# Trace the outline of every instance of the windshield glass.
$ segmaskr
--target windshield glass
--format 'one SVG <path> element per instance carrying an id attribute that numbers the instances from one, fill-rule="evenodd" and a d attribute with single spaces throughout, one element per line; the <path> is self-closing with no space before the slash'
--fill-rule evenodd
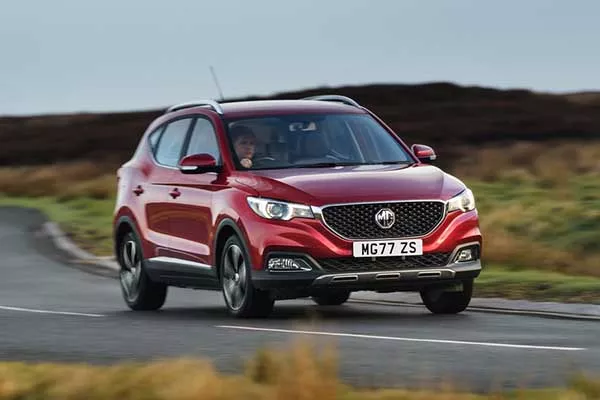
<path id="1" fill-rule="evenodd" d="M 344 114 L 320 114 L 316 115 L 296 114 L 232 120 L 227 121 L 229 140 L 237 166 L 241 169 L 269 169 L 323 167 L 345 165 L 395 164 L 412 163 L 413 159 L 395 138 L 380 125 L 370 115 Z"/>

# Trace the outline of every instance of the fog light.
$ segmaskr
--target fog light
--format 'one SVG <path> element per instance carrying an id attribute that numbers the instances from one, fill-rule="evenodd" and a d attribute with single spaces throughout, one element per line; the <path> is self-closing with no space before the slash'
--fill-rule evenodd
<path id="1" fill-rule="evenodd" d="M 272 258 L 268 261 L 268 271 L 308 271 L 313 270 L 304 260 L 296 258 L 276 257 Z"/>
<path id="2" fill-rule="evenodd" d="M 472 249 L 468 248 L 470 249 L 464 249 L 460 251 L 456 259 L 457 262 L 462 262 L 469 261 L 473 260 L 473 254 Z"/>
<path id="3" fill-rule="evenodd" d="M 458 252 L 453 261 L 454 262 L 467 262 L 476 260 L 479 257 L 478 246 L 469 246 L 471 247 L 464 248 L 458 251 Z"/>

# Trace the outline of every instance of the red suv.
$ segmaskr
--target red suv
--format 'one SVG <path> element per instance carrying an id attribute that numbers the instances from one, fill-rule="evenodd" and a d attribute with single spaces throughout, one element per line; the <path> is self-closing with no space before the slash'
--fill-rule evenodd
<path id="1" fill-rule="evenodd" d="M 436 156 L 430 147 L 416 144 L 409 148 L 379 117 L 346 96 L 327 95 L 302 99 L 220 103 L 211 100 L 186 103 L 171 107 L 148 127 L 131 159 L 119 169 L 114 225 L 115 252 L 121 266 L 120 281 L 125 302 L 132 310 L 154 310 L 163 306 L 169 286 L 222 291 L 228 311 L 237 317 L 268 316 L 277 300 L 311 297 L 318 305 L 339 305 L 347 301 L 352 291 L 419 291 L 424 304 L 432 313 L 459 313 L 470 303 L 474 279 L 479 275 L 482 238 L 473 193 L 458 179 L 429 164 Z"/>

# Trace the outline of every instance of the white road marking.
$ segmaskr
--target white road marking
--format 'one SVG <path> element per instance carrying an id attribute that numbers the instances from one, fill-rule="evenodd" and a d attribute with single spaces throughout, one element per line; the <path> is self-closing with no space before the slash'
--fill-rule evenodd
<path id="1" fill-rule="evenodd" d="M 15 311 L 20 312 L 39 313 L 43 314 L 64 315 L 76 316 L 95 317 L 104 317 L 104 315 L 96 314 L 81 313 L 73 312 L 55 311 L 45 310 L 33 309 L 16 307 L 4 306 L 0 306 L 0 310 Z"/>
<path id="2" fill-rule="evenodd" d="M 498 343 L 465 341 L 434 339 L 407 338 L 401 337 L 383 336 L 360 334 L 327 332 L 317 331 L 291 330 L 283 329 L 265 328 L 238 326 L 222 325 L 218 325 L 219 328 L 256 331 L 283 333 L 303 334 L 340 337 L 363 338 L 368 339 L 415 342 L 468 345 L 495 347 L 513 348 L 518 349 L 552 350 L 561 351 L 582 351 L 586 348 L 547 346 L 525 345 Z"/>
<path id="3" fill-rule="evenodd" d="M 529 315 L 545 317 L 555 317 L 564 319 L 587 320 L 600 320 L 600 316 L 588 314 L 564 313 L 551 311 L 514 309 L 485 307 L 469 306 L 468 311 L 470 312 L 493 313 L 498 314 L 521 315 Z M 373 305 L 381 305 L 395 307 L 403 307 L 422 308 L 425 307 L 421 304 L 404 303 L 382 300 L 375 300 L 350 299 L 347 301 L 350 303 Z"/>

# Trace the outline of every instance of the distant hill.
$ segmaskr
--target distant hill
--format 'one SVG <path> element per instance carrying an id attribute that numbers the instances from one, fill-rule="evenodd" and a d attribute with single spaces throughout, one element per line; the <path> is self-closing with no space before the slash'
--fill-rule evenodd
<path id="1" fill-rule="evenodd" d="M 600 91 L 590 91 L 588 92 L 577 92 L 564 95 L 569 101 L 580 104 L 596 105 L 596 106 L 600 105 Z"/>
<path id="2" fill-rule="evenodd" d="M 466 147 L 494 145 L 520 140 L 541 141 L 600 140 L 600 92 L 580 93 L 557 95 L 538 93 L 522 90 L 502 90 L 480 87 L 467 87 L 444 82 L 416 85 L 390 84 L 315 88 L 308 90 L 280 93 L 271 96 L 228 99 L 232 101 L 256 98 L 291 99 L 319 94 L 334 93 L 350 96 L 379 115 L 410 144 L 423 143 L 431 145 L 449 161 L 461 154 Z M 161 114 L 164 110 L 133 112 L 0 118 L 0 165 L 42 164 L 83 159 L 119 163 L 129 158 L 142 133 L 153 118 Z"/>

